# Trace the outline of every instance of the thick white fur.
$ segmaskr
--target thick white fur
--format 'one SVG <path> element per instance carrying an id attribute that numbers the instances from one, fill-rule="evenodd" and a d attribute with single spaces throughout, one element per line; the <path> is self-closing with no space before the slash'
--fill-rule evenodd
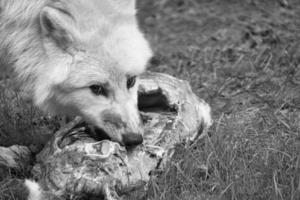
<path id="1" fill-rule="evenodd" d="M 152 54 L 148 43 L 138 28 L 135 16 L 135 0 L 25 0 L 18 0 L 12 1 L 0 0 L 1 13 L 0 18 L 0 59 L 15 69 L 22 90 L 38 106 L 43 110 L 52 114 L 79 115 L 101 127 L 101 113 L 104 109 L 113 110 L 119 113 L 132 130 L 138 129 L 139 119 L 137 108 L 137 92 L 136 88 L 128 90 L 125 85 L 128 76 L 138 75 L 144 71 L 147 63 Z M 60 28 L 65 31 L 69 42 L 63 48 L 61 43 L 56 42 L 56 36 L 50 37 L 51 31 L 47 30 L 47 23 L 43 22 L 44 16 L 48 17 Z M 110 98 L 96 97 L 89 89 L 90 84 L 109 83 L 113 94 Z M 128 108 L 123 108 L 125 104 Z"/>
<path id="2" fill-rule="evenodd" d="M 25 185 L 29 191 L 29 193 L 28 200 L 46 200 L 43 197 L 42 189 L 40 188 L 39 184 L 33 181 L 29 180 L 25 180 Z"/>
<path id="3" fill-rule="evenodd" d="M 52 0 L 38 0 L 34 1 L 28 0 L 8 1 L 4 0 L 0 0 L 0 5 L 2 9 L 0 28 L 0 41 L 2 49 L 8 50 L 10 56 L 6 56 L 1 55 L 1 59 L 6 59 L 8 63 L 12 63 L 18 76 L 21 86 L 29 96 L 34 97 L 34 101 L 43 109 L 48 109 L 47 102 L 53 93 L 52 88 L 66 79 L 70 70 L 70 64 L 73 58 L 58 51 L 49 41 L 42 40 L 39 25 L 35 23 L 42 9 L 47 5 L 51 5 Z M 108 3 L 109 0 L 100 1 L 90 0 L 86 1 L 80 0 L 61 0 L 61 2 L 72 4 L 78 15 L 77 23 L 78 28 L 84 30 L 80 33 L 76 33 L 82 38 L 77 38 L 84 43 L 93 43 L 99 46 L 99 51 L 107 55 L 99 55 L 99 59 L 106 56 L 110 56 L 111 62 L 119 62 L 119 67 L 126 71 L 136 73 L 140 73 L 145 69 L 146 63 L 152 54 L 148 44 L 139 30 L 134 19 L 126 16 L 129 20 L 126 22 L 121 20 L 122 15 L 120 15 L 120 22 L 114 21 L 117 24 L 110 24 L 105 15 L 124 10 L 121 6 L 128 10 L 134 10 L 133 4 L 134 0 L 127 0 L 127 7 L 125 1 L 115 0 L 115 4 Z M 80 13 L 80 8 L 81 4 L 86 5 L 87 8 Z M 107 9 L 110 4 L 112 8 L 116 8 L 116 11 Z M 96 12 L 106 11 L 102 15 L 96 14 Z M 107 6 L 97 10 L 98 6 Z M 107 31 L 107 35 L 100 33 Z M 87 66 L 86 70 L 92 70 Z M 92 8 L 93 6 L 95 10 L 88 10 Z"/>

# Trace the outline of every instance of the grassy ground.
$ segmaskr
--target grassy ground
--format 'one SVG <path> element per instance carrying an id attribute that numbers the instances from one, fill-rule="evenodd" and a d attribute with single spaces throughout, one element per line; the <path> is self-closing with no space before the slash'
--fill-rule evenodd
<path id="1" fill-rule="evenodd" d="M 152 200 L 199 200 L 203 199 L 222 200 L 300 200 L 300 39 L 300 2 L 296 0 L 288 1 L 289 5 L 285 5 L 283 0 L 162 0 L 158 1 L 138 0 L 139 16 L 141 26 L 152 45 L 155 55 L 149 66 L 149 70 L 164 72 L 190 81 L 195 93 L 209 102 L 212 108 L 215 123 L 209 132 L 210 137 L 190 148 L 179 146 L 172 162 L 165 172 L 161 172 L 159 178 L 152 181 L 148 197 Z M 40 113 L 27 104 L 20 104 L 20 100 L 12 101 L 2 92 L 0 107 L 0 144 L 5 145 L 16 143 L 37 143 L 41 140 L 31 141 L 32 134 L 42 131 L 54 129 L 56 122 L 43 118 Z M 14 133 L 23 133 L 22 138 Z M 0 77 L 5 78 L 7 74 L 3 73 Z"/>

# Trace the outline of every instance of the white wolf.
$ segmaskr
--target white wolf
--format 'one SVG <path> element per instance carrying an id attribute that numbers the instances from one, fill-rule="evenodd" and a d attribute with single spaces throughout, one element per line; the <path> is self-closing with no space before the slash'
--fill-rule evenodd
<path id="1" fill-rule="evenodd" d="M 139 29 L 136 20 L 135 0 L 0 0 L 0 58 L 14 68 L 24 93 L 31 97 L 35 104 L 46 112 L 57 115 L 66 115 L 70 117 L 78 115 L 83 116 L 85 120 L 103 129 L 111 139 L 125 145 L 134 145 L 142 142 L 142 133 L 141 122 L 137 106 L 137 83 L 139 74 L 143 72 L 152 53 L 148 43 Z"/>
<path id="2" fill-rule="evenodd" d="M 143 131 L 141 125 L 141 121 L 137 107 L 137 83 L 139 74 L 143 72 L 152 53 L 148 43 L 139 29 L 136 20 L 135 0 L 0 0 L 0 58 L 2 63 L 6 63 L 15 69 L 21 87 L 24 93 L 31 98 L 36 105 L 46 112 L 56 115 L 65 115 L 71 117 L 79 115 L 89 122 L 102 129 L 114 141 L 127 146 L 142 143 L 143 139 Z M 39 200 L 46 199 L 40 186 L 34 182 L 27 180 L 23 184 L 28 190 L 24 198 L 31 200 Z M 205 121 L 210 124 L 209 107 L 203 113 Z"/>

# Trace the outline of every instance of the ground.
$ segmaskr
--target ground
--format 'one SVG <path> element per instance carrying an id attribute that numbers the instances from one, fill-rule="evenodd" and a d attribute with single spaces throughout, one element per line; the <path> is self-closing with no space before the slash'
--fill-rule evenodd
<path id="1" fill-rule="evenodd" d="M 165 0 L 157 1 L 138 0 L 138 16 L 142 29 L 151 43 L 155 54 L 149 65 L 149 70 L 167 73 L 189 81 L 195 93 L 211 105 L 214 124 L 209 131 L 209 136 L 191 147 L 179 146 L 172 162 L 165 172 L 160 172 L 159 177 L 151 181 L 148 199 L 155 200 L 200 200 L 204 199 L 219 200 L 277 200 L 300 200 L 300 194 L 300 39 L 300 2 L 296 0 Z M 58 123 L 43 116 L 31 106 L 19 100 L 11 101 L 6 93 L 1 90 L 0 101 L 0 145 L 10 145 L 16 143 L 29 145 L 38 143 L 48 137 L 31 137 L 48 129 L 55 130 Z M 9 78 L 10 72 L 1 70 L 0 79 Z M 7 177 L 1 177 L 0 192 L 4 190 Z M 15 133 L 23 133 L 21 136 Z"/>

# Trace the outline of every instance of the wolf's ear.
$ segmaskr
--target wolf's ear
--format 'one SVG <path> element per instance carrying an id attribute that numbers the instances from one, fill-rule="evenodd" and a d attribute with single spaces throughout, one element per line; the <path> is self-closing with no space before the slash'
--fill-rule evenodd
<path id="1" fill-rule="evenodd" d="M 52 7 L 45 7 L 41 12 L 40 17 L 40 21 L 42 33 L 45 35 L 43 36 L 49 37 L 61 48 L 65 50 L 66 49 L 70 47 L 75 44 L 76 30 L 74 20 L 72 16 L 67 12 L 61 9 L 56 8 Z"/>

